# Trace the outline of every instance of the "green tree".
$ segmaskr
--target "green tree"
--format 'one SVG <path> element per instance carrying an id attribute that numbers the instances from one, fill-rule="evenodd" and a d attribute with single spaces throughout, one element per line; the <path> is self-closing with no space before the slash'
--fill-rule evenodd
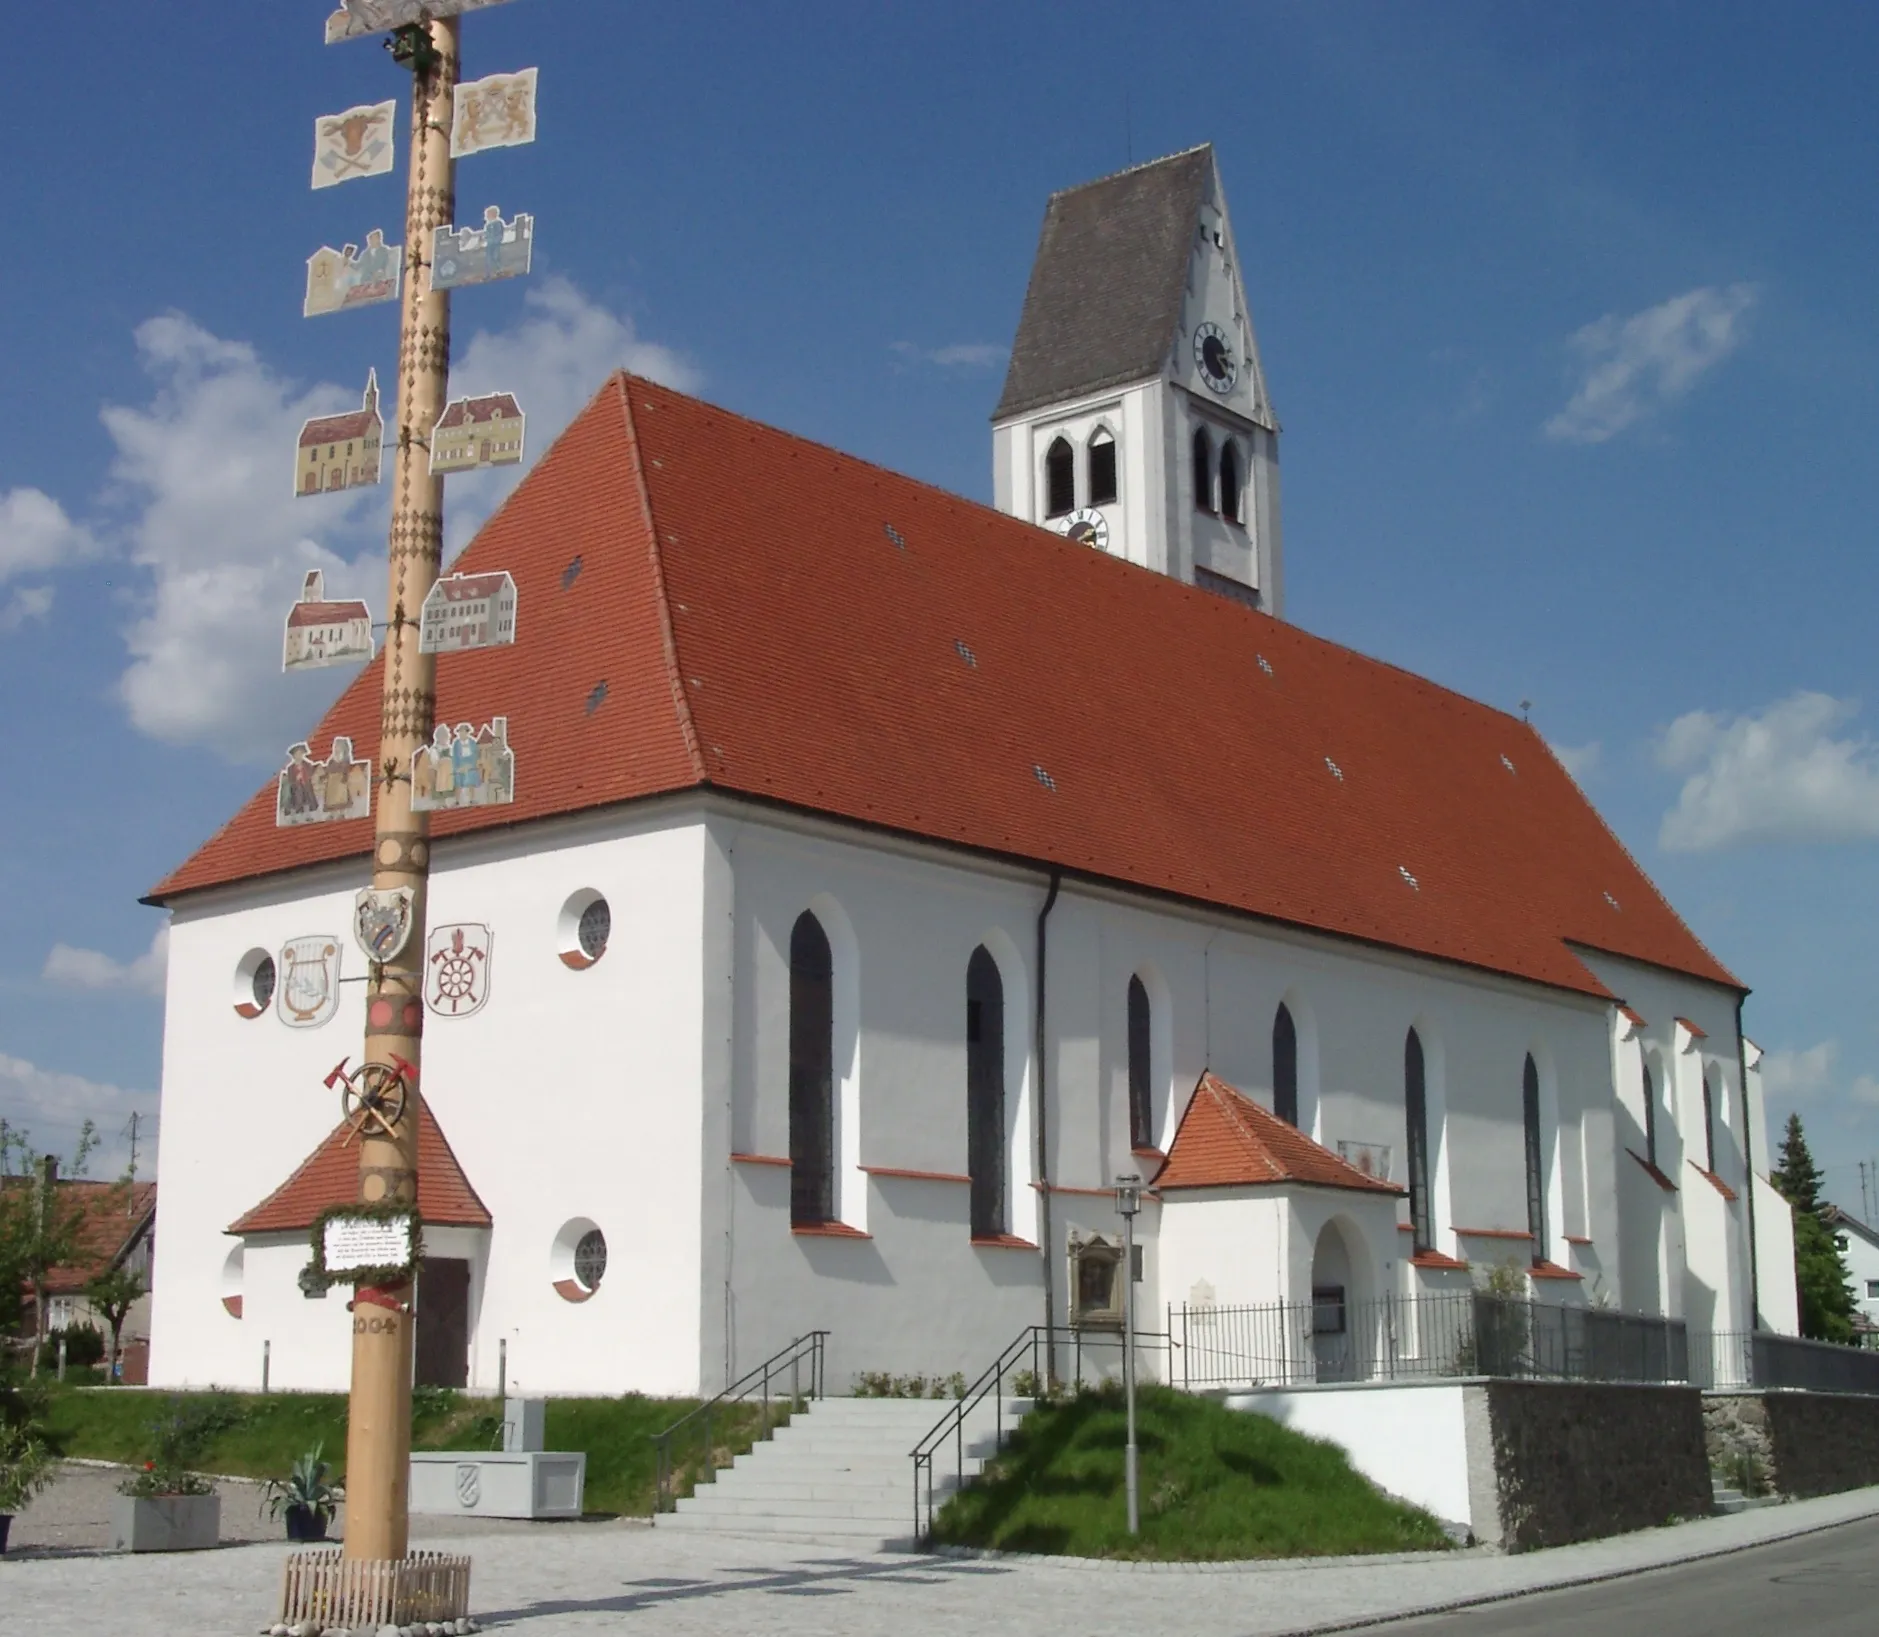
<path id="1" fill-rule="evenodd" d="M 1821 1217 L 1822 1172 L 1811 1155 L 1799 1115 L 1790 1113 L 1779 1150 L 1779 1162 L 1769 1179 L 1794 1208 L 1795 1265 L 1802 1335 L 1816 1339 L 1850 1343 L 1854 1336 L 1855 1296 L 1848 1271 L 1829 1225 Z"/>
<path id="2" fill-rule="evenodd" d="M 86 1296 L 93 1311 L 104 1318 L 109 1330 L 108 1381 L 115 1383 L 117 1379 L 117 1366 L 121 1345 L 121 1331 L 132 1307 L 146 1292 L 145 1283 L 138 1271 L 126 1266 L 118 1266 L 94 1278 L 86 1287 Z"/>
<path id="3" fill-rule="evenodd" d="M 83 1207 L 75 1198 L 63 1197 L 52 1178 L 57 1174 L 57 1163 L 34 1149 L 26 1133 L 8 1133 L 7 1153 L 0 1167 L 0 1272 L 8 1286 L 0 1307 L 12 1306 L 16 1326 L 21 1293 L 30 1289 L 34 1302 L 35 1324 L 31 1373 L 37 1376 L 40 1353 L 47 1336 L 47 1281 L 54 1269 L 71 1264 L 79 1256 L 84 1222 Z M 66 1175 L 81 1177 L 97 1138 L 93 1122 L 86 1120 Z"/>

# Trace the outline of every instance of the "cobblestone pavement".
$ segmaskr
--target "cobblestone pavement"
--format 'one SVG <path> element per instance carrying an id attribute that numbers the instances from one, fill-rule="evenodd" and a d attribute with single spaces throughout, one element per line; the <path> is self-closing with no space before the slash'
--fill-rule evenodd
<path id="1" fill-rule="evenodd" d="M 615 1526 L 535 1525 L 514 1533 L 454 1537 L 475 1560 L 472 1607 L 487 1627 L 525 1637 L 560 1637 L 625 1630 L 677 1637 L 749 1632 L 771 1637 L 831 1637 L 899 1631 L 926 1637 L 1027 1636 L 1068 1623 L 1092 1637 L 1174 1633 L 1191 1637 L 1267 1637 L 1341 1627 L 1605 1578 L 1761 1544 L 1879 1513 L 1879 1488 L 1512 1558 L 1478 1551 L 1391 1558 L 1195 1567 L 845 1553 L 829 1547 Z M 271 1616 L 285 1547 L 268 1544 L 165 1557 L 70 1556 L 0 1561 L 0 1637 L 93 1637 L 101 1630 L 134 1630 L 142 1637 L 243 1637 Z"/>

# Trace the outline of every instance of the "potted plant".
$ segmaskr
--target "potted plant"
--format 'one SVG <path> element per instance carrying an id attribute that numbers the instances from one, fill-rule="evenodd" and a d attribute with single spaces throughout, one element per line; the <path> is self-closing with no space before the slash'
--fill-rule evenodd
<path id="1" fill-rule="evenodd" d="M 53 1463 L 50 1453 L 25 1427 L 0 1420 L 0 1554 L 5 1553 L 13 1515 L 22 1510 L 38 1492 L 51 1482 Z"/>
<path id="2" fill-rule="evenodd" d="M 339 1491 L 327 1481 L 330 1467 L 322 1458 L 323 1445 L 317 1445 L 294 1462 L 286 1480 L 270 1479 L 267 1484 L 268 1508 L 270 1518 L 285 1516 L 287 1539 L 296 1542 L 323 1541 L 339 1500 Z"/>
<path id="3" fill-rule="evenodd" d="M 197 1453 L 205 1435 L 203 1420 L 181 1405 L 174 1405 L 168 1415 L 151 1425 L 155 1450 L 139 1471 L 121 1484 L 111 1512 L 116 1549 L 134 1551 L 195 1550 L 218 1544 L 220 1499 L 210 1478 L 189 1469 L 187 1462 Z"/>

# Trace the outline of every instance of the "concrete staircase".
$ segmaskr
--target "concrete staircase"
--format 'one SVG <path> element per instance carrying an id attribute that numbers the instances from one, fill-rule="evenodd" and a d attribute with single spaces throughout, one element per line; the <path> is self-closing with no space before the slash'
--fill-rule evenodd
<path id="1" fill-rule="evenodd" d="M 1781 1504 L 1781 1497 L 1776 1495 L 1765 1495 L 1757 1497 L 1748 1497 L 1735 1488 L 1724 1485 L 1721 1481 L 1712 1479 L 1714 1511 L 1724 1514 L 1729 1514 Z"/>
<path id="2" fill-rule="evenodd" d="M 656 1521 L 656 1527 L 729 1534 L 762 1535 L 833 1542 L 869 1549 L 910 1546 L 914 1540 L 914 1473 L 910 1452 L 952 1407 L 947 1401 L 873 1398 L 824 1398 L 797 1415 L 769 1441 L 760 1443 Z M 997 1405 L 988 1396 L 966 1416 L 964 1477 L 972 1479 L 995 1450 Z M 949 1437 L 933 1461 L 934 1510 L 959 1486 L 953 1441 Z M 1006 1436 L 1032 1404 L 1007 1397 L 1002 1408 Z"/>

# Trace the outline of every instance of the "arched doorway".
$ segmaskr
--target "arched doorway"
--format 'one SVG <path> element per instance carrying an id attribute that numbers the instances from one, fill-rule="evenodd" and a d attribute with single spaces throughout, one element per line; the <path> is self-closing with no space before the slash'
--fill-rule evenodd
<path id="1" fill-rule="evenodd" d="M 1362 1299 L 1358 1271 L 1362 1258 L 1361 1242 L 1354 1244 L 1346 1227 L 1334 1219 L 1321 1229 L 1315 1241 L 1311 1273 L 1311 1337 L 1316 1379 L 1321 1382 L 1366 1379 L 1371 1371 L 1364 1341 L 1370 1316 Z"/>

